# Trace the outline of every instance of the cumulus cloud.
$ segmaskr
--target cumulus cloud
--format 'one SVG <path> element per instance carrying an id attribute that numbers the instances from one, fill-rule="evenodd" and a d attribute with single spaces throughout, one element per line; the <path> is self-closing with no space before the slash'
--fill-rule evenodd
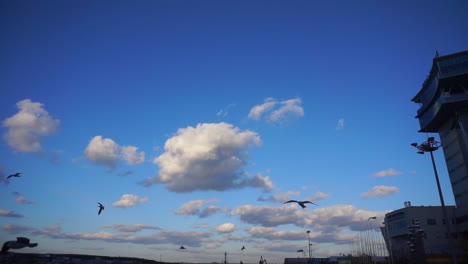
<path id="1" fill-rule="evenodd" d="M 6 217 L 15 218 L 19 218 L 23 217 L 23 215 L 16 213 L 13 211 L 12 210 L 0 209 L 0 217 Z"/>
<path id="2" fill-rule="evenodd" d="M 263 251 L 274 252 L 274 253 L 281 252 L 281 254 L 286 253 L 296 252 L 298 249 L 303 248 L 303 244 L 298 244 L 300 245 L 294 244 L 290 244 L 278 243 L 274 244 L 269 242 L 270 243 L 259 244 L 255 244 L 254 247 Z M 314 251 L 314 256 L 316 256 L 316 248 Z"/>
<path id="3" fill-rule="evenodd" d="M 313 195 L 305 199 L 306 200 L 313 201 L 317 201 L 325 199 L 331 196 L 329 195 L 331 194 L 327 194 L 322 192 L 318 192 Z"/>
<path id="4" fill-rule="evenodd" d="M 130 194 L 123 194 L 119 201 L 114 202 L 113 205 L 113 206 L 122 208 L 133 207 L 137 205 L 139 203 L 146 203 L 148 200 L 148 198 L 141 198 L 136 195 Z"/>
<path id="5" fill-rule="evenodd" d="M 134 146 L 123 146 L 121 149 L 122 156 L 125 161 L 130 165 L 137 165 L 143 162 L 145 158 L 145 153 L 143 152 L 138 152 L 138 148 Z"/>
<path id="6" fill-rule="evenodd" d="M 277 101 L 273 98 L 266 98 L 263 104 L 254 106 L 250 111 L 248 115 L 248 116 L 250 119 L 259 120 L 264 113 L 269 111 L 272 110 L 277 103 Z"/>
<path id="7" fill-rule="evenodd" d="M 119 145 L 112 140 L 108 138 L 104 138 L 101 136 L 95 136 L 89 143 L 85 150 L 85 157 L 89 160 L 97 164 L 106 165 L 110 167 L 114 167 L 118 161 L 120 157 L 119 152 L 120 154 L 120 149 Z"/>
<path id="8" fill-rule="evenodd" d="M 304 115 L 304 111 L 302 107 L 300 105 L 302 101 L 301 99 L 298 98 L 294 99 L 287 100 L 280 102 L 280 106 L 281 105 L 279 109 L 273 111 L 269 117 L 269 121 L 273 122 L 287 119 L 289 117 L 301 117 Z"/>
<path id="9" fill-rule="evenodd" d="M 375 186 L 369 191 L 361 194 L 361 196 L 365 198 L 376 197 L 384 196 L 397 193 L 399 192 L 399 188 L 394 186 Z"/>
<path id="10" fill-rule="evenodd" d="M 368 220 L 369 217 L 375 216 L 379 219 L 378 223 L 382 222 L 381 220 L 388 211 L 371 211 L 363 209 L 360 209 L 352 205 L 337 205 L 333 206 L 317 208 L 309 214 L 308 214 L 305 220 L 306 224 L 314 228 L 314 230 L 326 232 L 335 232 L 336 230 L 344 228 L 355 231 L 360 231 L 366 228 L 363 222 Z"/>
<path id="11" fill-rule="evenodd" d="M 231 211 L 230 215 L 239 215 L 241 220 L 242 221 L 250 224 L 263 226 L 268 227 L 279 226 L 277 225 L 293 224 L 301 226 L 305 226 L 305 218 L 307 214 L 303 210 L 301 211 L 297 210 L 296 206 L 287 206 L 287 205 L 278 207 L 245 205 L 241 205 Z"/>
<path id="12" fill-rule="evenodd" d="M 225 223 L 223 224 L 218 226 L 214 228 L 215 231 L 221 233 L 230 233 L 236 230 L 236 225 L 232 223 Z"/>
<path id="13" fill-rule="evenodd" d="M 291 196 L 298 196 L 302 193 L 298 191 L 287 191 L 287 192 L 279 194 L 275 194 L 267 197 L 264 197 L 262 196 L 258 198 L 258 201 L 266 201 L 279 202 L 283 202 L 287 201 L 291 199 Z"/>
<path id="14" fill-rule="evenodd" d="M 389 176 L 400 175 L 404 173 L 400 171 L 398 171 L 394 170 L 396 169 L 390 168 L 389 169 L 380 171 L 373 174 L 372 176 L 377 177 L 384 177 Z"/>
<path id="15" fill-rule="evenodd" d="M 212 203 L 218 202 L 220 200 L 216 199 L 212 199 L 210 200 L 192 200 L 183 204 L 175 213 L 177 215 L 198 215 L 200 212 L 200 208 L 205 205 Z"/>
<path id="16" fill-rule="evenodd" d="M 344 118 L 340 118 L 342 119 L 339 119 L 336 127 L 336 130 L 340 130 L 344 129 L 345 123 L 345 122 Z"/>
<path id="17" fill-rule="evenodd" d="M 240 188 L 245 187 L 253 187 L 260 188 L 267 192 L 267 191 L 271 191 L 274 187 L 274 185 L 271 180 L 269 176 L 263 176 L 259 173 L 257 173 L 254 177 L 250 178 L 247 178 L 240 182 L 240 184 L 236 187 Z"/>
<path id="18" fill-rule="evenodd" d="M 103 231 L 97 232 L 88 232 L 66 233 L 61 231 L 61 227 L 58 225 L 48 226 L 40 229 L 32 227 L 11 224 L 0 226 L 0 230 L 10 234 L 18 234 L 20 233 L 25 235 L 42 236 L 54 239 L 79 240 L 87 240 L 102 241 L 120 243 L 126 243 L 150 245 L 155 244 L 162 244 L 185 245 L 193 247 L 200 247 L 204 242 L 208 241 L 211 235 L 209 232 L 163 230 L 147 235 L 135 235 L 133 231 L 115 233 Z"/>
<path id="19" fill-rule="evenodd" d="M 351 205 L 338 205 L 327 207 L 321 207 L 311 211 L 309 210 L 298 209 L 296 205 L 285 205 L 278 207 L 245 205 L 241 205 L 231 211 L 231 215 L 238 215 L 241 221 L 253 225 L 265 227 L 272 227 L 290 224 L 303 228 L 308 227 L 318 231 L 329 233 L 342 229 L 347 229 L 356 231 L 363 230 L 364 227 L 362 223 L 372 216 L 383 217 L 387 211 L 370 211 L 357 208 Z"/>
<path id="20" fill-rule="evenodd" d="M 265 99 L 263 104 L 257 105 L 253 107 L 250 111 L 248 115 L 249 118 L 255 120 L 261 120 L 262 116 L 266 116 L 266 119 L 271 122 L 283 121 L 295 117 L 300 117 L 304 115 L 304 111 L 301 105 L 302 101 L 300 98 L 296 98 L 282 101 L 278 101 L 271 97 Z"/>
<path id="21" fill-rule="evenodd" d="M 18 197 L 14 200 L 15 203 L 24 204 L 33 204 L 37 202 L 33 201 L 26 200 L 26 198 L 19 193 L 17 192 L 12 193 Z"/>
<path id="22" fill-rule="evenodd" d="M 304 241 L 304 230 L 277 230 L 273 228 L 269 227 L 250 227 L 252 228 L 247 228 L 247 232 L 253 236 L 251 237 L 265 239 L 269 241 Z M 355 236 L 354 234 L 342 234 L 338 232 L 330 233 L 315 233 L 313 232 L 309 234 L 310 241 L 316 243 L 328 243 L 343 244 L 350 243 Z"/>
<path id="23" fill-rule="evenodd" d="M 201 218 L 205 218 L 212 215 L 217 214 L 215 213 L 227 212 L 230 210 L 226 207 L 222 208 L 215 206 L 209 206 L 200 211 L 199 216 Z"/>
<path id="24" fill-rule="evenodd" d="M 257 133 L 248 130 L 242 131 L 230 124 L 222 122 L 223 123 L 207 123 L 199 124 L 195 127 L 180 128 L 176 135 L 166 141 L 164 148 L 165 152 L 153 160 L 160 168 L 157 177 L 148 178 L 142 183 L 147 186 L 158 183 L 165 184 L 167 189 L 174 192 L 191 192 L 197 190 L 215 190 L 220 191 L 231 189 L 249 187 L 255 187 L 269 190 L 273 185 L 269 177 L 264 177 L 258 174 L 254 178 L 249 178 L 243 168 L 247 164 L 248 148 L 253 145 L 259 145 L 261 140 Z"/>
<path id="25" fill-rule="evenodd" d="M 292 230 L 284 231 L 286 230 L 278 231 L 271 227 L 261 227 L 256 226 L 258 227 L 251 227 L 247 228 L 247 232 L 254 237 L 258 238 L 262 238 L 270 240 L 304 240 L 304 230 Z"/>
<path id="26" fill-rule="evenodd" d="M 120 232 L 138 232 L 145 229 L 153 229 L 157 230 L 161 229 L 161 228 L 155 225 L 139 224 L 126 225 L 122 224 L 115 224 L 111 225 L 103 225 L 102 228 L 111 228 L 116 230 Z"/>
<path id="27" fill-rule="evenodd" d="M 14 224 L 6 224 L 2 226 L 0 226 L 0 230 L 10 234 L 25 234 L 27 233 L 35 230 L 35 228 L 27 226 Z"/>
<path id="28" fill-rule="evenodd" d="M 201 217 L 201 218 L 205 218 L 214 214 L 222 212 L 226 212 L 230 210 L 226 208 L 220 208 L 216 206 L 208 206 L 203 209 L 200 209 L 204 206 L 213 203 L 220 201 L 217 199 L 212 199 L 210 200 L 193 200 L 186 203 L 181 206 L 174 214 L 177 215 L 191 215 Z"/>
<path id="29" fill-rule="evenodd" d="M 39 152 L 42 148 L 41 143 L 42 137 L 51 135 L 58 130 L 60 123 L 58 119 L 54 120 L 44 108 L 43 110 L 43 104 L 37 102 L 33 102 L 29 99 L 24 99 L 16 104 L 19 109 L 19 112 L 3 121 L 3 126 L 8 128 L 5 138 L 10 147 L 19 152 Z"/>
<path id="30" fill-rule="evenodd" d="M 133 146 L 126 146 L 120 147 L 116 142 L 109 138 L 104 138 L 100 135 L 92 138 L 85 150 L 85 157 L 89 160 L 97 164 L 102 165 L 108 166 L 110 168 L 114 168 L 119 160 L 124 160 L 130 165 L 136 165 L 144 162 L 145 152 L 138 152 L 138 148 Z"/>

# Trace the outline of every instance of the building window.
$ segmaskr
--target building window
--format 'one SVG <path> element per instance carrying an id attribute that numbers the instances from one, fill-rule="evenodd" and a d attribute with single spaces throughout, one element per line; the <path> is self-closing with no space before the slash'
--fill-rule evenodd
<path id="1" fill-rule="evenodd" d="M 427 224 L 430 225 L 436 225 L 436 219 L 429 218 L 428 220 L 427 218 Z"/>

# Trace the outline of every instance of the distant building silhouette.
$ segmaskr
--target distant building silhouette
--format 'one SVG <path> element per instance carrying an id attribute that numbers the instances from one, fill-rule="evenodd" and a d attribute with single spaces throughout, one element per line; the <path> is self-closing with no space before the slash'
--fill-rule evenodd
<path id="1" fill-rule="evenodd" d="M 415 253 L 429 258 L 431 255 L 436 256 L 444 255 L 448 257 L 450 252 L 448 246 L 449 244 L 445 226 L 447 223 L 443 216 L 441 206 L 413 206 L 409 203 L 405 201 L 405 207 L 386 214 L 384 221 L 384 227 L 381 228 L 388 250 L 395 261 L 401 261 L 405 258 L 416 258 Z M 455 223 L 455 206 L 446 206 L 448 212 L 448 216 L 451 222 Z M 420 231 L 412 237 L 410 227 L 414 225 L 417 226 L 416 231 Z M 457 240 L 457 247 L 460 248 L 461 241 Z"/>
<path id="2" fill-rule="evenodd" d="M 432 67 L 420 90 L 412 101 L 419 104 L 420 108 L 417 113 L 421 128 L 419 132 L 425 132 L 438 133 L 441 141 L 454 196 L 456 205 L 455 213 L 456 219 L 456 223 L 454 232 L 464 241 L 465 248 L 468 252 L 468 133 L 468 50 L 462 52 L 441 56 L 437 53 L 433 60 Z"/>

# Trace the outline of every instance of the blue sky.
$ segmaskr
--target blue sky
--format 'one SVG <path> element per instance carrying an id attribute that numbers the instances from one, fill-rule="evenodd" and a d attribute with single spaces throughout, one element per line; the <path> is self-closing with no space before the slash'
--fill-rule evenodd
<path id="1" fill-rule="evenodd" d="M 429 155 L 419 156 L 409 143 L 424 141 L 426 135 L 419 133 L 419 122 L 414 117 L 419 106 L 409 100 L 419 91 L 430 69 L 436 49 L 442 55 L 467 50 L 468 44 L 467 1 L 329 1 L 325 3 L 309 1 L 4 1 L 0 5 L 0 30 L 3 40 L 0 45 L 0 117 L 1 121 L 0 166 L 0 238 L 4 241 L 25 235 L 40 245 L 20 252 L 63 253 L 132 256 L 167 261 L 219 262 L 227 251 L 230 262 L 256 262 L 262 255 L 271 263 L 281 263 L 285 257 L 297 257 L 296 250 L 307 247 L 306 230 L 310 230 L 314 256 L 327 256 L 349 251 L 349 244 L 371 216 L 377 216 L 379 224 L 386 212 L 403 207 L 403 201 L 411 201 L 413 205 L 440 205 Z M 447 205 L 454 203 L 442 152 L 438 151 L 436 157 Z M 321 206 L 302 209 L 293 204 L 282 204 L 287 199 L 310 199 Z M 22 171 L 22 177 L 6 180 L 7 175 Z M 97 201 L 105 204 L 105 210 L 98 216 Z"/>

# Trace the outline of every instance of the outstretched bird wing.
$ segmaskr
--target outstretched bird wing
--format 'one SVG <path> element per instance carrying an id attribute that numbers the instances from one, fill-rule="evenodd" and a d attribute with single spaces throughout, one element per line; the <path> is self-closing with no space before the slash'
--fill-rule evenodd
<path id="1" fill-rule="evenodd" d="M 302 203 L 308 203 L 313 204 L 317 206 L 320 206 L 317 204 L 309 201 L 305 201 Z"/>
<path id="2" fill-rule="evenodd" d="M 98 215 L 100 215 L 100 214 L 104 208 L 104 206 L 100 203 L 98 201 L 99 207 Z"/>
<path id="3" fill-rule="evenodd" d="M 2 252 L 4 253 L 8 251 L 10 248 L 9 246 L 10 242 L 14 242 L 12 241 L 8 241 L 4 243 L 2 248 Z"/>
<path id="4" fill-rule="evenodd" d="M 298 203 L 298 201 L 294 200 L 290 200 L 283 203 L 284 204 L 294 202 Z"/>
<path id="5" fill-rule="evenodd" d="M 12 174 L 7 177 L 7 179 L 11 178 L 12 177 L 20 177 L 20 174 L 22 173 L 14 173 L 16 174 Z"/>

